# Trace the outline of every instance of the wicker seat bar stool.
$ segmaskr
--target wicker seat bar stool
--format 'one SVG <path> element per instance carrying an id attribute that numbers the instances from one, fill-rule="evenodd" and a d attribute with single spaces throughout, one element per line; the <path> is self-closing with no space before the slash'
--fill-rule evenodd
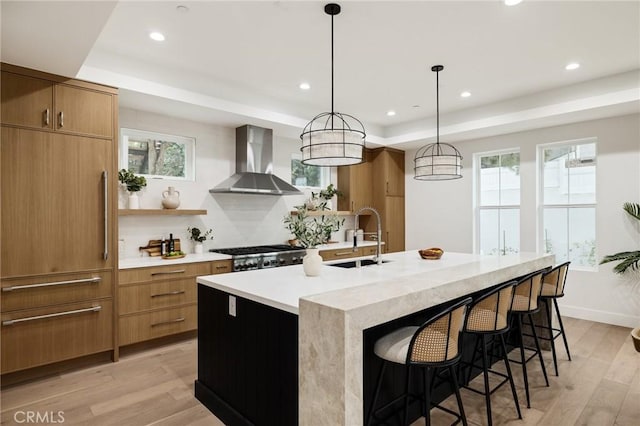
<path id="1" fill-rule="evenodd" d="M 470 305 L 465 324 L 464 332 L 476 338 L 475 350 L 469 363 L 461 362 L 468 367 L 466 384 L 464 388 L 485 396 L 485 401 L 487 413 L 488 425 L 492 426 L 491 394 L 507 382 L 509 382 L 518 417 L 522 419 L 518 398 L 511 370 L 504 336 L 509 329 L 508 314 L 512 307 L 513 295 L 513 290 L 517 282 L 516 280 L 501 284 L 478 296 Z M 506 374 L 491 369 L 491 364 L 488 358 L 487 349 L 489 343 L 493 344 L 496 339 L 499 340 L 502 358 L 506 368 Z M 484 377 L 484 391 L 478 390 L 469 385 L 469 383 L 473 369 L 481 369 Z M 504 378 L 490 390 L 489 377 L 489 372 Z M 482 361 L 480 365 L 476 364 L 479 355 Z"/>
<path id="2" fill-rule="evenodd" d="M 459 361 L 461 357 L 461 336 L 467 307 L 473 300 L 469 297 L 445 308 L 419 326 L 404 327 L 387 334 L 376 341 L 374 348 L 375 354 L 383 360 L 379 374 L 370 410 L 367 417 L 367 426 L 377 419 L 377 414 L 403 400 L 403 424 L 407 426 L 409 419 L 409 403 L 410 398 L 420 399 L 414 395 L 410 395 L 412 372 L 416 370 L 422 370 L 424 383 L 423 394 L 422 414 L 425 418 L 426 425 L 430 425 L 430 410 L 432 406 L 454 415 L 457 419 L 453 424 L 461 423 L 466 426 L 467 422 L 460 394 L 457 376 L 454 367 Z M 377 401 L 387 363 L 401 364 L 405 366 L 405 390 L 402 395 L 381 407 L 376 408 Z M 428 383 L 431 370 L 435 373 L 439 369 L 447 368 L 449 381 L 456 396 L 459 412 L 455 412 L 439 405 L 432 403 L 430 395 L 433 382 Z M 434 373 L 433 379 L 437 378 Z"/>
<path id="3" fill-rule="evenodd" d="M 542 280 L 541 300 L 546 304 L 547 322 L 546 330 L 547 335 L 541 335 L 540 339 L 546 340 L 550 341 L 556 377 L 558 375 L 557 355 L 554 342 L 557 337 L 562 336 L 565 348 L 569 361 L 571 361 L 571 357 L 567 340 L 558 305 L 557 299 L 564 296 L 564 291 L 568 269 L 571 262 L 565 262 L 554 267 L 543 275 Z M 551 302 L 554 304 L 559 326 L 559 328 L 554 328 L 552 322 Z M 543 326 L 535 326 L 539 329 Z"/>
<path id="4" fill-rule="evenodd" d="M 527 275 L 519 280 L 514 289 L 513 301 L 510 313 L 513 327 L 513 321 L 517 322 L 517 329 L 519 333 L 518 340 L 520 352 L 520 360 L 510 360 L 522 365 L 523 374 L 527 404 L 527 408 L 530 408 L 530 400 L 529 385 L 527 371 L 527 362 L 537 355 L 539 359 L 546 385 L 549 386 L 549 383 L 539 341 L 533 319 L 532 314 L 536 313 L 540 310 L 539 301 L 542 285 L 542 276 L 549 269 L 546 268 Z M 533 338 L 535 345 L 535 349 L 526 347 L 524 342 L 523 321 L 524 316 L 528 319 L 528 324 L 530 324 Z M 525 354 L 525 348 L 534 352 L 527 358 Z"/>

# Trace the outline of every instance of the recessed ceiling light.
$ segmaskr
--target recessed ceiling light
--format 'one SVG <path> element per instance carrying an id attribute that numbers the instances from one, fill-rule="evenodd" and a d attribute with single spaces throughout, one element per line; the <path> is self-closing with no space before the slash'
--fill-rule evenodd
<path id="1" fill-rule="evenodd" d="M 574 70 L 579 68 L 580 66 L 580 64 L 578 63 L 570 63 L 566 65 L 565 69 L 568 70 Z"/>
<path id="2" fill-rule="evenodd" d="M 397 113 L 393 110 L 388 110 L 390 111 L 387 111 L 386 115 L 389 116 L 395 116 L 396 114 Z"/>
<path id="3" fill-rule="evenodd" d="M 521 3 L 522 0 L 504 0 L 504 4 L 508 6 L 513 6 L 518 4 Z"/>
<path id="4" fill-rule="evenodd" d="M 183 5 L 177 5 L 176 8 L 177 12 L 181 13 L 185 13 L 189 11 L 189 8 L 187 6 Z"/>
<path id="5" fill-rule="evenodd" d="M 420 108 L 420 105 L 416 104 L 412 105 L 412 108 Z"/>
<path id="6" fill-rule="evenodd" d="M 150 38 L 156 41 L 163 41 L 165 40 L 165 36 L 162 33 L 158 32 L 151 32 L 149 35 Z"/>
<path id="7" fill-rule="evenodd" d="M 304 82 L 299 84 L 299 88 L 303 90 L 309 90 L 311 86 L 310 85 L 309 83 Z"/>
<path id="8" fill-rule="evenodd" d="M 460 96 L 464 98 L 472 96 L 471 95 L 471 93 L 467 91 L 462 91 L 464 92 L 461 92 Z"/>

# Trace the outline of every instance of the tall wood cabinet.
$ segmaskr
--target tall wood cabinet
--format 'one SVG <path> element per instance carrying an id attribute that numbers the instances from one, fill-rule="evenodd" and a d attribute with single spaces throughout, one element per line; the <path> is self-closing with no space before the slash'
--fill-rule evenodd
<path id="1" fill-rule="evenodd" d="M 95 353 L 115 350 L 114 305 L 114 287 L 117 271 L 115 247 L 117 202 L 116 173 L 117 149 L 117 89 L 8 65 L 2 64 L 1 100 L 2 124 L 0 146 L 1 209 L 0 216 L 2 239 L 0 250 L 2 287 L 1 314 L 1 373 L 6 373 Z"/>
<path id="2" fill-rule="evenodd" d="M 362 206 L 372 206 L 381 214 L 384 245 L 385 252 L 396 252 L 405 250 L 405 182 L 404 151 L 391 148 L 380 148 L 365 151 L 365 162 L 358 165 L 338 168 L 338 187 L 343 193 L 343 197 L 338 197 L 338 210 L 356 211 Z M 376 225 L 374 216 L 361 216 L 359 224 L 367 232 L 376 232 Z"/>

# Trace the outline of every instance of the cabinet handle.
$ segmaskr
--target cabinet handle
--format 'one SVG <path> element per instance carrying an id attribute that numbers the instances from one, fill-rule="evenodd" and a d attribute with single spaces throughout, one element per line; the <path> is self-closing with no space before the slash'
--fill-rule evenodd
<path id="1" fill-rule="evenodd" d="M 49 125 L 50 121 L 50 110 L 51 109 L 47 108 L 44 113 L 44 123 L 47 127 Z"/>
<path id="2" fill-rule="evenodd" d="M 19 286 L 14 286 L 6 287 L 2 288 L 2 292 L 7 292 L 17 290 L 30 289 L 34 288 L 55 286 L 64 285 L 76 284 L 89 283 L 97 283 L 101 282 L 101 277 L 91 277 L 93 278 L 84 279 L 63 281 L 55 282 L 51 282 L 35 284 Z"/>
<path id="3" fill-rule="evenodd" d="M 388 196 L 389 192 L 389 181 L 386 181 L 386 193 Z"/>
<path id="4" fill-rule="evenodd" d="M 165 271 L 153 272 L 151 274 L 152 276 L 159 275 L 163 275 L 174 274 L 183 273 L 185 272 L 185 268 L 180 270 Z"/>
<path id="5" fill-rule="evenodd" d="M 103 180 L 104 206 L 104 245 L 103 260 L 108 260 L 108 241 L 109 237 L 108 220 L 109 216 L 108 199 L 108 172 L 104 170 L 102 174 Z"/>
<path id="6" fill-rule="evenodd" d="M 354 205 L 354 201 L 351 201 L 351 210 L 352 212 L 355 211 Z"/>
<path id="7" fill-rule="evenodd" d="M 175 290 L 177 291 L 172 291 L 164 293 L 154 294 L 151 295 L 151 298 L 166 296 L 167 296 L 183 294 L 186 292 L 183 290 Z"/>
<path id="8" fill-rule="evenodd" d="M 354 251 L 349 251 L 345 252 L 336 252 L 335 251 L 334 256 L 340 256 L 353 255 L 354 253 Z"/>
<path id="9" fill-rule="evenodd" d="M 64 316 L 78 314 L 88 312 L 98 312 L 101 310 L 101 306 L 96 306 L 94 307 L 81 309 L 49 314 L 30 317 L 22 318 L 11 320 L 6 320 L 2 322 L 2 326 L 7 326 L 22 322 L 26 322 L 35 320 L 51 318 Z"/>
<path id="10" fill-rule="evenodd" d="M 61 129 L 64 125 L 64 113 L 61 111 L 59 114 L 59 126 Z"/>
<path id="11" fill-rule="evenodd" d="M 219 266 L 215 266 L 215 267 L 217 270 L 224 269 L 228 269 L 228 265 L 217 265 Z"/>
<path id="12" fill-rule="evenodd" d="M 175 319 L 151 324 L 151 327 L 154 327 L 162 325 L 177 323 L 186 321 L 185 320 L 185 318 L 183 317 Z"/>

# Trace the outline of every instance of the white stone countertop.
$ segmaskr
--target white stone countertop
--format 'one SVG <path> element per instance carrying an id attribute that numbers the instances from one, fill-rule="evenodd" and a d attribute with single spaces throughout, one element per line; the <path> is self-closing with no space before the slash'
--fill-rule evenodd
<path id="1" fill-rule="evenodd" d="M 320 276 L 314 277 L 305 276 L 302 265 L 198 277 L 198 283 L 298 315 L 299 299 L 304 299 L 345 311 L 368 305 L 453 282 L 514 266 L 526 261 L 543 257 L 534 253 L 523 253 L 507 256 L 484 256 L 460 253 L 445 253 L 440 260 L 422 260 L 416 250 L 398 253 L 384 254 L 383 259 L 389 263 L 358 268 L 342 268 L 323 264 Z M 499 283 L 499 281 L 486 283 L 486 287 Z M 469 293 L 481 288 L 469 288 Z"/>
<path id="2" fill-rule="evenodd" d="M 125 269 L 170 265 L 190 263 L 215 261 L 220 260 L 227 260 L 231 259 L 231 256 L 217 253 L 212 253 L 209 252 L 201 254 L 187 254 L 184 258 L 176 259 L 163 259 L 159 256 L 150 256 L 119 259 L 119 269 Z"/>

